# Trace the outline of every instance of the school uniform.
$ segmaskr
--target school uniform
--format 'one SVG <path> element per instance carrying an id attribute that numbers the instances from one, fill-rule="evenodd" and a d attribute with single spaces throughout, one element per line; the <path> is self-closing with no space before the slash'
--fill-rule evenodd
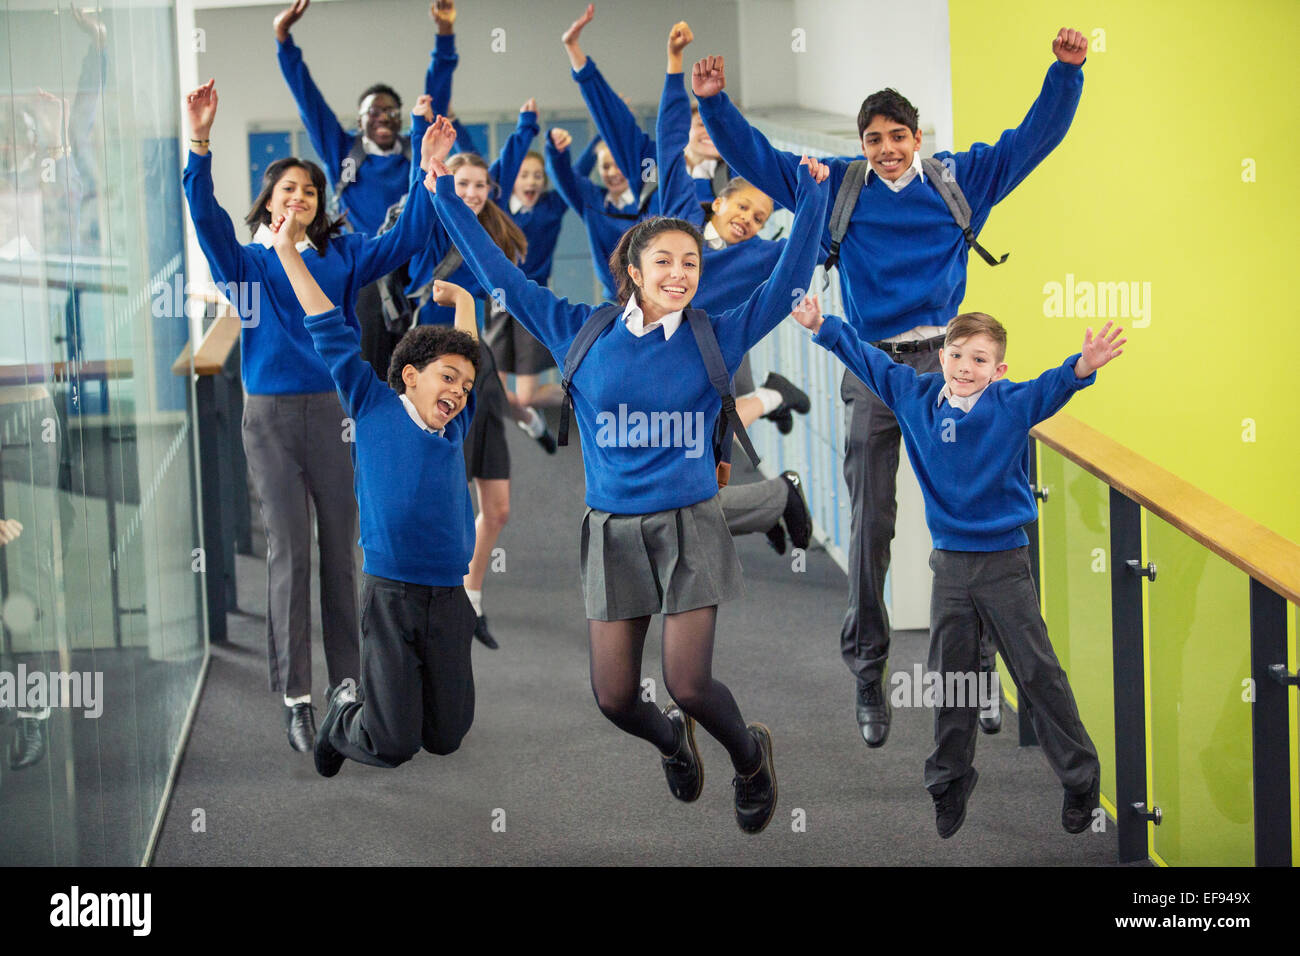
<path id="1" fill-rule="evenodd" d="M 937 370 L 944 326 L 955 316 L 965 293 L 968 245 L 934 186 L 918 168 L 893 184 L 869 171 L 840 249 L 839 275 L 844 289 L 846 320 L 865 342 L 889 343 L 899 360 L 923 374 Z M 882 595 L 896 516 L 895 486 L 900 430 L 892 413 L 850 372 L 846 371 L 840 391 L 846 407 L 845 477 L 852 503 L 848 574 L 850 585 L 849 607 L 841 632 L 842 658 L 861 684 L 882 680 L 887 661 L 890 629 Z M 971 207 L 971 228 L 978 235 L 993 208 L 1064 138 L 1077 107 L 1083 83 L 1082 67 L 1057 61 L 1049 67 L 1041 92 L 1019 127 L 1006 130 L 994 145 L 978 143 L 965 152 L 935 154 L 954 174 Z M 701 115 L 717 148 L 733 169 L 782 205 L 790 205 L 800 157 L 774 149 L 761 134 L 753 130 L 724 93 L 699 99 Z M 830 189 L 835 196 L 851 158 L 830 158 Z"/>
<path id="2" fill-rule="evenodd" d="M 507 204 L 508 212 L 527 238 L 527 254 L 520 268 L 528 278 L 543 286 L 548 285 L 555 251 L 567 206 L 562 198 L 553 190 L 546 190 L 532 207 L 526 207 L 511 191 Z M 489 302 L 484 337 L 491 347 L 502 371 L 515 374 L 535 374 L 556 366 L 548 351 L 505 310 Z M 507 184 L 502 184 L 503 191 L 508 191 Z"/>
<path id="3" fill-rule="evenodd" d="M 357 513 L 351 491 L 353 468 L 344 414 L 334 382 L 304 325 L 302 310 L 265 229 L 261 241 L 240 245 L 228 214 L 214 200 L 210 156 L 189 153 L 183 184 L 198 238 L 215 280 L 240 290 L 235 305 L 248 315 L 241 331 L 241 376 L 247 393 L 242 428 L 251 477 L 260 500 L 268 541 L 268 655 L 271 688 L 295 700 L 310 694 L 310 551 L 312 528 L 307 496 L 314 501 L 320 552 L 322 632 L 331 684 L 357 675 L 358 659 L 356 588 L 353 558 Z M 422 245 L 434 221 L 423 201 L 409 204 L 394 229 L 375 240 L 355 233 L 331 238 L 323 251 L 301 242 L 304 263 L 331 301 L 342 303 L 343 320 L 356 340 L 360 326 L 350 306 L 361 287 L 397 267 Z"/>
<path id="4" fill-rule="evenodd" d="M 571 383 L 574 413 L 583 444 L 587 510 L 583 523 L 583 582 L 589 619 L 619 620 L 651 613 L 673 613 L 724 601 L 738 594 L 738 568 L 717 501 L 717 475 L 710 448 L 712 429 L 722 404 L 709 380 L 695 340 L 676 313 L 645 329 L 635 297 L 595 341 Z M 434 202 L 441 220 L 482 283 L 503 290 L 506 306 L 561 362 L 594 307 L 561 300 L 522 275 L 490 241 L 454 193 L 454 179 L 440 177 Z M 790 240 L 770 280 L 757 288 L 743 305 L 711 318 L 727 370 L 733 374 L 745 352 L 789 314 L 789 290 L 806 284 L 812 273 L 827 191 L 810 179 L 798 185 L 801 200 Z M 681 416 L 676 441 L 653 442 L 642 422 L 662 421 L 673 414 Z M 638 518 L 635 528 L 611 519 L 616 516 Z"/>
<path id="5" fill-rule="evenodd" d="M 442 429 L 430 429 L 405 395 L 398 395 L 361 359 L 354 334 L 338 308 L 306 318 L 304 323 L 342 396 L 346 410 L 355 423 L 355 497 L 360 506 L 360 543 L 364 554 L 360 683 L 361 699 L 346 704 L 329 730 L 329 743 L 344 756 L 374 766 L 395 767 L 423 748 L 439 755 L 455 751 L 473 721 L 474 691 L 470 652 L 476 617 L 462 585 L 475 544 L 473 511 L 467 487 L 461 478 L 462 443 L 474 415 L 477 389 L 471 390 L 464 409 Z"/>
<path id="6" fill-rule="evenodd" d="M 1068 680 L 1052 649 L 1033 581 L 1024 526 L 1038 516 L 1028 477 L 1027 439 L 1030 428 L 1059 411 L 1075 392 L 1095 382 L 1095 372 L 1083 380 L 1073 374 L 1078 353 L 1030 382 L 994 381 L 975 397 L 950 397 L 942 374 L 920 374 L 893 361 L 885 352 L 863 343 L 852 327 L 836 316 L 828 316 L 813 341 L 832 352 L 896 414 L 923 495 L 927 523 L 935 546 L 929 563 L 935 574 L 931 602 L 931 643 L 927 669 L 941 673 L 976 674 L 980 668 L 979 634 L 981 629 L 993 639 L 1026 703 L 1044 756 L 1068 792 L 1086 793 L 1100 774 L 1096 750 L 1082 723 Z M 925 785 L 933 794 L 941 793 L 971 767 L 977 733 L 978 703 L 959 709 L 947 701 L 935 713 L 935 748 L 925 764 Z"/>
<path id="7" fill-rule="evenodd" d="M 339 197 L 340 212 L 346 212 L 348 223 L 354 231 L 373 237 L 382 224 L 388 208 L 407 192 L 411 166 L 410 156 L 399 133 L 392 148 L 383 149 L 358 132 L 346 132 L 320 92 L 304 62 L 302 54 L 290 35 L 284 42 L 277 41 L 277 56 L 282 73 L 297 105 L 301 119 L 313 146 L 322 160 L 331 189 L 346 185 Z M 345 170 L 345 161 L 350 155 L 359 137 L 363 139 L 364 158 L 355 169 Z M 318 199 L 323 205 L 328 198 L 323 196 Z"/>

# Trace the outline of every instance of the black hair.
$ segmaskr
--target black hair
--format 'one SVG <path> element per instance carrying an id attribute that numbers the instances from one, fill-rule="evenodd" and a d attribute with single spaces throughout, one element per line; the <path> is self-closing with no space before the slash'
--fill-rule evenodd
<path id="1" fill-rule="evenodd" d="M 387 84 L 380 83 L 376 83 L 364 90 L 358 98 L 358 109 L 366 98 L 373 94 L 386 94 L 392 97 L 396 102 L 397 108 L 401 109 L 402 103 L 401 98 L 397 91 Z"/>
<path id="2" fill-rule="evenodd" d="M 413 365 L 417 371 L 421 371 L 440 356 L 451 354 L 460 355 L 469 361 L 477 374 L 480 358 L 478 342 L 474 337 L 451 326 L 441 325 L 420 325 L 410 330 L 400 340 L 392 353 L 387 379 L 389 386 L 398 394 L 404 394 L 406 387 L 401 374 L 407 365 Z"/>
<path id="3" fill-rule="evenodd" d="M 864 100 L 858 115 L 859 139 L 875 116 L 882 115 L 892 121 L 904 124 L 915 134 L 919 131 L 919 114 L 916 108 L 896 90 L 889 88 L 872 94 Z"/>
<path id="4" fill-rule="evenodd" d="M 307 228 L 307 237 L 321 254 L 327 248 L 330 237 L 341 231 L 344 222 L 342 218 L 330 219 L 326 208 L 329 197 L 325 175 L 322 169 L 314 162 L 296 157 L 287 157 L 272 163 L 264 173 L 260 192 L 254 201 L 245 221 L 253 234 L 262 223 L 270 226 L 272 219 L 270 211 L 266 208 L 276 185 L 290 168 L 298 167 L 307 171 L 316 190 L 317 208 L 315 218 Z"/>
<path id="5" fill-rule="evenodd" d="M 628 265 L 635 264 L 639 269 L 642 255 L 653 238 L 666 232 L 675 231 L 686 233 L 693 239 L 701 255 L 701 269 L 702 263 L 703 237 L 699 229 L 685 219 L 659 216 L 646 219 L 627 230 L 620 239 L 609 261 L 612 274 L 617 286 L 617 299 L 624 304 L 636 293 L 636 286 L 628 272 Z"/>

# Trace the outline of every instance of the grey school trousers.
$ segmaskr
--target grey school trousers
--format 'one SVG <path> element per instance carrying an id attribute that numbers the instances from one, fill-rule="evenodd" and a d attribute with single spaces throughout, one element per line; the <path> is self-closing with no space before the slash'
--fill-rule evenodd
<path id="1" fill-rule="evenodd" d="M 354 494 L 351 444 L 345 440 L 345 415 L 337 392 L 283 395 L 247 395 L 242 426 L 245 449 L 266 532 L 268 584 L 267 624 L 270 688 L 292 698 L 311 693 L 311 625 L 310 584 L 312 533 L 310 501 L 314 505 L 320 561 L 319 575 L 321 620 L 329 683 L 335 685 L 360 673 L 355 547 L 358 536 L 358 511 Z"/>
<path id="2" fill-rule="evenodd" d="M 329 741 L 344 757 L 373 766 L 393 768 L 410 759 L 422 748 L 441 756 L 456 751 L 472 723 L 476 704 L 470 651 L 477 617 L 462 586 L 438 587 L 411 584 L 365 574 L 363 586 L 361 700 L 345 705 L 330 731 Z"/>
<path id="3" fill-rule="evenodd" d="M 782 518 L 788 499 L 788 484 L 778 477 L 744 484 L 729 484 L 720 490 L 719 499 L 728 530 L 733 536 L 742 534 L 768 531 Z M 742 450 L 736 448 L 733 453 L 744 454 Z"/>
<path id="4" fill-rule="evenodd" d="M 931 601 L 931 638 L 927 670 L 941 674 L 976 674 L 980 665 L 979 635 L 981 630 L 993 640 L 1028 708 L 1043 755 L 1067 791 L 1083 794 L 1101 774 L 1097 752 L 1081 720 L 1068 680 L 1053 651 L 1041 613 L 1026 546 L 1012 550 L 991 552 L 932 551 L 930 562 L 934 577 Z M 935 748 L 925 763 L 925 787 L 933 793 L 942 792 L 950 782 L 963 776 L 972 765 L 977 735 L 978 701 L 966 701 L 974 706 L 940 707 L 934 715 Z"/>

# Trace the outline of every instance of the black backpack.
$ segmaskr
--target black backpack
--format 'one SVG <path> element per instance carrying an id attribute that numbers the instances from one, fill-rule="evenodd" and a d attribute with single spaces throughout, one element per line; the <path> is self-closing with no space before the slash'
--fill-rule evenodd
<path id="1" fill-rule="evenodd" d="M 731 380 L 708 315 L 702 310 L 688 308 L 684 312 L 705 365 L 711 383 L 721 398 L 722 407 L 714 428 L 713 449 L 716 463 L 719 488 L 726 487 L 730 476 L 732 437 L 737 438 L 753 465 L 758 466 L 760 459 L 737 413 Z M 590 348 L 607 327 L 622 316 L 624 306 L 608 304 L 596 309 L 582 326 L 566 354 L 561 383 L 564 393 L 557 442 L 561 447 L 568 444 L 568 430 L 572 399 L 570 391 L 573 377 Z"/>

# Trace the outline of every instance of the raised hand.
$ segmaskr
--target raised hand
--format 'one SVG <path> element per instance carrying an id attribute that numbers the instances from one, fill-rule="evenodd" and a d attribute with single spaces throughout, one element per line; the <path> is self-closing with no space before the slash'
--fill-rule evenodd
<path id="1" fill-rule="evenodd" d="M 432 291 L 432 298 L 435 303 L 444 306 L 455 306 L 457 302 L 462 296 L 469 297 L 468 291 L 459 285 L 443 280 L 435 280 Z"/>
<path id="2" fill-rule="evenodd" d="M 830 170 L 828 165 L 821 163 L 815 158 L 805 155 L 800 162 L 800 166 L 807 166 L 811 175 L 816 183 L 820 184 L 824 182 L 829 175 Z"/>
<path id="3" fill-rule="evenodd" d="M 799 324 L 815 333 L 818 332 L 824 322 L 824 318 L 820 309 L 818 295 L 808 295 L 793 309 L 791 314 Z"/>
<path id="4" fill-rule="evenodd" d="M 430 123 L 434 122 L 434 114 L 432 108 L 432 96 L 428 94 L 421 94 L 413 107 L 411 112 L 413 117 L 421 117 Z"/>
<path id="5" fill-rule="evenodd" d="M 683 51 L 694 39 L 692 30 L 685 21 L 679 21 L 670 30 L 667 49 L 670 57 L 680 57 Z"/>
<path id="6" fill-rule="evenodd" d="M 580 35 L 584 27 L 594 19 L 594 4 L 589 3 L 583 15 L 573 22 L 561 37 L 564 46 L 577 45 Z"/>
<path id="7" fill-rule="evenodd" d="M 1083 63 L 1087 53 L 1088 41 L 1080 31 L 1062 27 L 1052 44 L 1053 53 L 1059 61 L 1075 65 L 1079 65 Z"/>
<path id="8" fill-rule="evenodd" d="M 273 218 L 270 224 L 270 228 L 273 234 L 272 247 L 279 253 L 289 253 L 296 250 L 296 243 L 294 237 L 294 230 L 291 224 L 287 223 L 285 215 L 280 215 Z"/>
<path id="9" fill-rule="evenodd" d="M 421 144 L 421 168 L 428 172 L 430 168 L 430 162 L 446 160 L 457 137 L 454 125 L 444 116 L 438 116 L 425 132 Z"/>
<path id="10" fill-rule="evenodd" d="M 288 7 L 275 17 L 273 25 L 277 40 L 282 43 L 288 40 L 291 27 L 304 15 L 311 0 L 295 0 Z"/>
<path id="11" fill-rule="evenodd" d="M 434 20 L 440 34 L 450 34 L 454 32 L 454 24 L 456 17 L 455 0 L 437 0 L 430 4 L 430 15 Z"/>
<path id="12" fill-rule="evenodd" d="M 531 112 L 536 113 L 538 112 L 537 105 L 535 98 L 530 97 L 520 108 L 520 113 Z"/>
<path id="13" fill-rule="evenodd" d="M 724 58 L 720 56 L 709 56 L 697 61 L 694 65 L 692 73 L 692 87 L 696 96 L 700 98 L 707 98 L 722 92 L 725 87 L 725 79 Z"/>
<path id="14" fill-rule="evenodd" d="M 189 93 L 185 99 L 186 110 L 194 140 L 202 140 L 208 139 L 217 108 L 218 98 L 215 88 L 215 79 L 210 79 L 208 82 Z"/>
<path id="15" fill-rule="evenodd" d="M 572 136 L 568 131 L 561 128 L 553 128 L 550 132 L 551 141 L 557 151 L 563 152 L 568 149 L 572 142 Z"/>
<path id="16" fill-rule="evenodd" d="M 1076 363 L 1075 373 L 1078 378 L 1086 378 L 1093 372 L 1103 367 L 1123 352 L 1122 346 L 1128 342 L 1126 338 L 1120 339 L 1123 329 L 1117 326 L 1112 330 L 1112 322 L 1108 321 L 1094 337 L 1091 327 L 1086 330 L 1080 358 Z"/>
<path id="17" fill-rule="evenodd" d="M 439 176 L 449 175 L 450 171 L 442 161 L 438 158 L 430 157 L 426 163 L 421 163 L 426 172 L 426 176 L 424 182 L 425 188 L 430 192 L 436 194 L 436 181 Z"/>

